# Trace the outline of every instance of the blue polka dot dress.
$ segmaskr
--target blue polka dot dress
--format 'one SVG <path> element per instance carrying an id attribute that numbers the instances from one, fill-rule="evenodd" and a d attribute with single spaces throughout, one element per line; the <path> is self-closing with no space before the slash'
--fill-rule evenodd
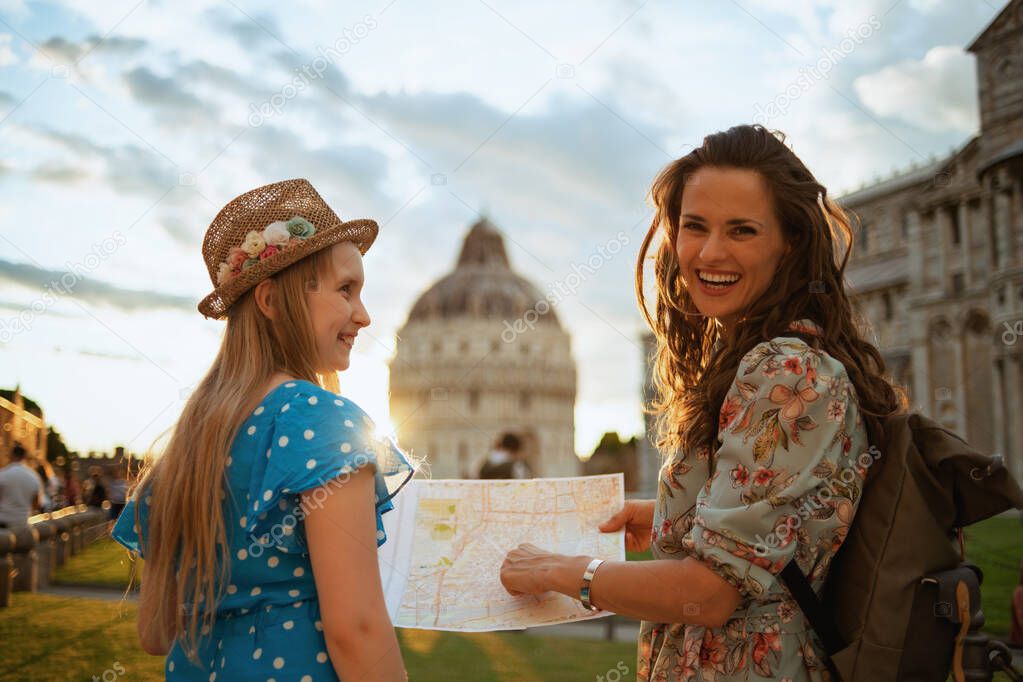
<path id="1" fill-rule="evenodd" d="M 168 680 L 238 680 L 319 682 L 338 679 L 327 654 L 317 596 L 302 520 L 310 509 L 301 507 L 300 492 L 321 488 L 326 496 L 360 466 L 375 466 L 377 546 L 386 540 L 380 514 L 392 509 L 391 498 L 413 473 L 409 462 L 391 440 L 374 437 L 372 421 L 356 404 L 307 380 L 284 383 L 269 393 L 241 426 L 226 462 L 223 510 L 230 553 L 230 578 L 217 607 L 217 617 L 211 632 L 204 632 L 199 643 L 200 668 L 190 662 L 177 641 L 166 658 L 165 673 Z M 129 501 L 112 530 L 114 540 L 144 557 L 141 540 L 148 526 L 150 497 L 143 490 Z"/>

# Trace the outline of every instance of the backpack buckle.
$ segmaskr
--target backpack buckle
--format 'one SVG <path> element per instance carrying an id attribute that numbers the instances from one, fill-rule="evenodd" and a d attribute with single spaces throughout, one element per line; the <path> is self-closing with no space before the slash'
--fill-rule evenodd
<path id="1" fill-rule="evenodd" d="M 990 462 L 984 467 L 973 467 L 969 473 L 971 479 L 978 481 L 991 476 L 1004 468 L 1004 456 L 998 452 L 990 456 Z"/>
<path id="2" fill-rule="evenodd" d="M 954 569 L 928 575 L 921 579 L 921 583 L 936 585 L 936 594 L 934 602 L 933 613 L 934 617 L 942 617 L 954 624 L 962 624 L 964 620 L 968 623 L 981 608 L 980 595 L 980 584 L 982 580 L 982 573 L 977 565 L 967 562 L 963 562 Z M 963 588 L 958 588 L 961 583 L 968 592 L 969 613 L 962 613 L 959 607 L 961 595 L 956 593 Z"/>

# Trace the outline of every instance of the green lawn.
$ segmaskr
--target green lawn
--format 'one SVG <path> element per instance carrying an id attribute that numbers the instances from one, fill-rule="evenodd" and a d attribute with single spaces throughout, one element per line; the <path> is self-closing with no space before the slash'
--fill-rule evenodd
<path id="1" fill-rule="evenodd" d="M 55 582 L 61 584 L 116 588 L 122 590 L 126 588 L 132 568 L 129 552 L 110 538 L 103 538 L 89 545 L 87 550 L 71 557 L 63 566 L 58 567 L 55 576 Z M 135 579 L 136 587 L 140 577 L 140 573 Z M 138 570 L 141 571 L 141 560 L 138 564 Z"/>
<path id="2" fill-rule="evenodd" d="M 982 606 L 986 619 L 985 632 L 1004 638 L 1008 635 L 1010 620 L 1010 603 L 1012 592 L 1019 583 L 1020 575 L 1020 562 L 1023 558 L 1023 524 L 1018 517 L 997 517 L 965 529 L 967 557 L 981 568 L 984 575 L 982 587 Z"/>
<path id="3" fill-rule="evenodd" d="M 653 559 L 652 553 L 650 549 L 645 550 L 647 551 L 641 552 L 636 552 L 626 551 L 626 559 L 629 561 L 648 561 Z"/>
<path id="4" fill-rule="evenodd" d="M 134 604 L 15 592 L 10 608 L 0 611 L 0 679 L 7 681 L 41 681 L 102 678 L 109 669 L 108 679 L 113 679 L 120 666 L 122 679 L 149 680 L 162 678 L 163 658 L 146 655 L 139 647 L 135 627 L 136 608 Z M 635 674 L 635 644 L 559 638 L 544 638 L 514 633 L 458 634 L 416 630 L 398 630 L 404 659 L 411 680 L 446 682 L 509 682 L 526 679 L 537 680 L 594 679 L 621 664 Z"/>
<path id="5" fill-rule="evenodd" d="M 103 680 L 105 671 L 111 670 L 106 679 L 161 679 L 163 662 L 144 653 L 139 646 L 135 626 L 135 606 L 127 603 L 87 600 L 17 592 L 12 595 L 11 606 L 0 611 L 0 679 L 15 681 L 89 680 L 96 676 Z M 125 670 L 124 678 L 118 677 L 116 665 Z"/>

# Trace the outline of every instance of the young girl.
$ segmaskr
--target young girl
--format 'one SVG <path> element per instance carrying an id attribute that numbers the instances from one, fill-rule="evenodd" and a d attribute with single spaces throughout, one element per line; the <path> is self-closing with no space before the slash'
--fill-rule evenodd
<path id="1" fill-rule="evenodd" d="M 136 491 L 111 533 L 116 540 L 144 558 L 138 628 L 142 646 L 149 654 L 166 655 L 165 677 L 176 680 L 269 680 L 406 679 L 400 652 L 384 603 L 377 562 L 377 546 L 385 541 L 380 515 L 392 508 L 389 499 L 411 475 L 409 463 L 393 443 L 374 438 L 372 421 L 355 403 L 339 395 L 337 372 L 347 369 L 353 342 L 371 320 L 360 297 L 364 281 L 362 257 L 378 234 L 374 220 L 341 221 L 306 180 L 290 180 L 261 187 L 240 196 L 223 208 L 207 230 L 202 251 L 215 290 L 198 305 L 203 316 L 227 319 L 225 336 L 213 365 L 189 399 L 164 453 L 144 471 Z"/>
<path id="2" fill-rule="evenodd" d="M 760 126 L 739 126 L 706 137 L 701 146 L 663 169 L 651 191 L 657 214 L 640 249 L 636 284 L 640 305 L 658 341 L 654 379 L 659 395 L 652 406 L 659 416 L 658 445 L 665 454 L 656 500 L 632 500 L 600 529 L 608 532 L 626 528 L 626 547 L 634 552 L 652 548 L 653 562 L 593 562 L 590 557 L 563 557 L 526 544 L 508 554 L 500 575 L 513 594 L 558 590 L 607 610 L 642 619 L 637 666 L 637 679 L 699 681 L 821 680 L 826 675 L 823 649 L 777 574 L 793 560 L 819 591 L 859 505 L 865 472 L 858 457 L 881 439 L 879 418 L 905 409 L 905 394 L 884 378 L 885 366 L 879 351 L 866 340 L 842 280 L 853 238 L 848 218 L 782 139 Z M 642 273 L 649 247 L 661 236 L 655 259 L 656 299 L 653 316 L 646 310 Z"/>

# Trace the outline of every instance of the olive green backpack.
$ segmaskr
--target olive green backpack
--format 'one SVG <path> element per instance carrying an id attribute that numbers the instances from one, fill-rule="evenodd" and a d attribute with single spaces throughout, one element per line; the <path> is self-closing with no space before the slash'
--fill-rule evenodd
<path id="1" fill-rule="evenodd" d="M 945 681 L 952 670 L 962 680 L 963 643 L 968 626 L 980 610 L 980 572 L 964 559 L 961 529 L 1011 508 L 1023 508 L 1023 492 L 998 457 L 982 454 L 949 430 L 918 413 L 885 418 L 881 454 L 868 470 L 861 501 L 846 539 L 833 560 L 821 595 L 815 594 L 794 560 L 780 574 L 821 640 L 830 657 L 829 670 L 843 682 L 890 681 Z"/>

